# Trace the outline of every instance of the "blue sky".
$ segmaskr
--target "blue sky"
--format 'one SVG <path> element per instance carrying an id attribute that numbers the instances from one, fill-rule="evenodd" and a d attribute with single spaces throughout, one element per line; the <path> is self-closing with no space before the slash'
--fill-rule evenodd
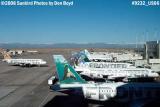
<path id="1" fill-rule="evenodd" d="M 138 42 L 142 42 L 146 40 L 153 40 L 160 39 L 160 6 L 147 6 L 149 7 L 141 6 L 131 6 L 131 0 L 74 0 L 74 5 L 70 7 L 60 6 L 51 7 L 47 6 L 46 7 L 32 6 L 11 6 L 13 7 L 5 6 L 0 6 L 0 43 L 13 43 L 17 42 L 24 43 L 95 43 L 99 42 L 108 43 L 136 43 L 136 37 Z"/>

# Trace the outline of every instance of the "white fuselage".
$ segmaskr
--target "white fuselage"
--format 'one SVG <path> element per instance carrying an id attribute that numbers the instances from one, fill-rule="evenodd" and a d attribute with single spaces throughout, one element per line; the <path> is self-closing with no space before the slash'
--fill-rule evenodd
<path id="1" fill-rule="evenodd" d="M 106 61 L 112 61 L 113 59 L 112 55 L 110 54 L 101 54 L 89 53 L 88 50 L 85 50 L 81 52 L 84 53 L 90 61 L 103 61 L 101 60 Z"/>
<path id="2" fill-rule="evenodd" d="M 139 54 L 133 52 L 121 53 L 107 52 L 93 52 L 91 53 L 86 50 L 84 50 L 84 52 L 88 58 L 89 60 L 94 61 L 103 61 L 101 60 L 106 61 L 114 61 L 112 60 L 119 61 L 131 61 L 141 59 L 143 59 L 143 57 Z"/>
<path id="3" fill-rule="evenodd" d="M 109 100 L 109 99 L 114 97 L 118 94 L 117 93 L 116 87 L 120 86 L 125 83 L 100 83 L 102 84 L 95 83 L 91 83 L 81 84 L 75 83 L 77 84 L 62 84 L 61 83 L 60 88 L 82 88 L 83 94 L 86 99 L 90 99 L 94 100 L 103 101 Z"/>
<path id="4" fill-rule="evenodd" d="M 92 61 L 112 61 L 113 59 L 114 58 L 110 55 L 97 55 L 99 54 L 94 55 L 90 54 L 89 56 L 88 54 L 88 59 Z"/>
<path id="5" fill-rule="evenodd" d="M 129 63 L 114 62 L 83 62 L 79 63 L 76 67 L 75 66 L 76 70 L 85 69 L 83 70 L 90 68 L 105 68 L 103 69 L 116 68 L 118 69 L 123 68 L 136 68 L 136 67 Z"/>
<path id="6" fill-rule="evenodd" d="M 127 101 L 141 99 L 145 99 L 149 98 L 149 100 L 159 97 L 158 95 L 160 95 L 160 83 L 125 83 L 121 82 L 105 83 L 99 83 L 89 82 L 87 83 L 74 83 L 64 84 L 58 83 L 59 90 L 68 89 L 74 89 L 76 90 L 80 88 L 82 89 L 83 96 L 87 99 L 90 99 L 100 101 L 106 101 L 114 98 L 115 99 L 119 101 Z M 50 88 L 56 91 L 58 89 L 56 88 Z M 52 84 L 48 84 L 51 85 L 52 87 Z M 149 93 L 151 94 L 148 94 Z"/>
<path id="7" fill-rule="evenodd" d="M 47 62 L 41 59 L 5 59 L 6 62 L 12 65 L 19 65 L 23 64 L 24 65 L 28 64 L 33 65 L 43 65 L 47 64 Z"/>
<path id="8" fill-rule="evenodd" d="M 105 62 L 84 62 L 86 63 L 81 63 L 77 66 L 75 66 L 75 70 L 78 72 L 79 71 L 81 71 L 81 74 L 86 75 L 90 77 L 103 78 L 103 76 L 108 76 L 111 80 L 113 77 L 113 79 L 117 77 L 117 78 L 120 77 L 155 77 L 159 76 L 158 73 L 153 72 L 151 69 L 143 68 L 137 68 L 131 64 L 127 63 L 121 63 Z"/>
<path id="9" fill-rule="evenodd" d="M 121 82 L 117 83 L 108 83 L 96 84 L 88 85 L 83 86 L 83 91 L 85 98 L 90 99 L 102 101 L 110 100 L 108 99 L 115 98 L 116 100 L 123 101 L 127 101 L 140 99 L 144 99 L 148 98 L 153 99 L 160 96 L 156 96 L 159 95 L 160 95 L 160 84 L 158 83 L 124 83 Z M 147 94 L 150 93 L 152 94 Z"/>

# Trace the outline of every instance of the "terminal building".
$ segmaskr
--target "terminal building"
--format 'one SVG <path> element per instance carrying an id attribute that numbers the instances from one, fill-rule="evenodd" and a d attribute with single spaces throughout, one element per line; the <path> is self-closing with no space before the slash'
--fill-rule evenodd
<path id="1" fill-rule="evenodd" d="M 145 59 L 160 59 L 160 41 L 148 41 L 147 43 L 146 41 L 145 48 L 145 55 L 144 53 Z"/>
<path id="2" fill-rule="evenodd" d="M 148 41 L 149 42 L 146 42 L 145 47 L 145 51 L 144 54 L 145 58 L 144 62 L 146 59 L 147 65 L 148 63 L 151 67 L 151 69 L 155 71 L 160 73 L 160 41 Z"/>

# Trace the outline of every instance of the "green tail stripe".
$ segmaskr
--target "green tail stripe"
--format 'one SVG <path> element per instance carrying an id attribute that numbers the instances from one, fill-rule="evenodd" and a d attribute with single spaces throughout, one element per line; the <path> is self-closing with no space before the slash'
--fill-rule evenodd
<path id="1" fill-rule="evenodd" d="M 60 82 L 61 83 L 70 83 L 74 82 L 85 83 L 86 81 L 82 79 L 80 75 L 74 70 L 70 64 L 68 64 L 68 63 L 62 55 L 53 55 L 54 60 L 56 65 L 57 75 Z"/>

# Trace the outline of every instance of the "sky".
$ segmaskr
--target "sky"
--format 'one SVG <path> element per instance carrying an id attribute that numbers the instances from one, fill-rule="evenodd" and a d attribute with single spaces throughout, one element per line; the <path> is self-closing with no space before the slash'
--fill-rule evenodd
<path id="1" fill-rule="evenodd" d="M 26 43 L 41 44 L 46 43 L 44 44 L 57 43 L 134 43 L 139 42 L 137 43 L 143 42 L 147 40 L 160 40 L 160 6 L 134 6 L 131 4 L 132 0 L 68 0 L 74 2 L 74 6 L 52 6 L 54 7 L 46 6 L 0 6 L 0 43 Z M 58 1 L 64 1 L 60 0 Z"/>

